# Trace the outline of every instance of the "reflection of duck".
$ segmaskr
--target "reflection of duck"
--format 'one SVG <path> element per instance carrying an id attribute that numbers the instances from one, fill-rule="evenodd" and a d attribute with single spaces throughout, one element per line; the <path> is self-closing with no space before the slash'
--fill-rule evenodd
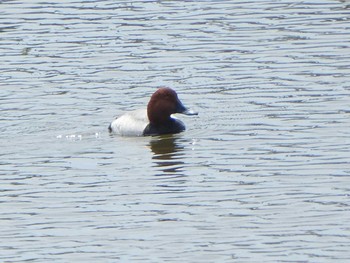
<path id="1" fill-rule="evenodd" d="M 161 136 L 155 138 L 150 141 L 150 147 L 155 156 L 152 157 L 157 167 L 161 168 L 161 169 L 165 174 L 172 173 L 170 174 L 178 173 L 182 171 L 184 162 L 180 159 L 183 155 L 183 151 L 184 147 L 177 143 L 178 138 L 173 135 L 169 135 L 165 136 Z"/>

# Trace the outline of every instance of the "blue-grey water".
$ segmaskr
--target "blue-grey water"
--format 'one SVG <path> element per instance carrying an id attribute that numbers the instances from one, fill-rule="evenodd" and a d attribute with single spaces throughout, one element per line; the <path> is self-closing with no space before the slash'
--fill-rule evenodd
<path id="1" fill-rule="evenodd" d="M 81 1 L 23 1 L 0 1 L 0 262 L 350 262 L 350 2 L 333 0 L 195 1 Z M 178 116 L 186 123 L 187 130 L 181 134 L 159 137 L 125 138 L 108 134 L 107 127 L 113 117 L 125 111 L 144 107 L 158 86 L 168 86 L 174 88 L 185 105 L 199 112 L 199 117 Z"/>

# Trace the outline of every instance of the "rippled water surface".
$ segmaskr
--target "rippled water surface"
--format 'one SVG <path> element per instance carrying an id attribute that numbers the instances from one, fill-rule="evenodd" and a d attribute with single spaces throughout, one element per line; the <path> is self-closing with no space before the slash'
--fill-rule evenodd
<path id="1" fill-rule="evenodd" d="M 307 1 L 273 0 L 261 1 L 0 1 L 0 146 L 0 221 L 1 227 L 0 262 L 346 262 L 350 259 L 350 2 L 333 0 Z M 169 86 L 176 89 L 182 102 L 200 113 L 198 117 L 179 116 L 186 124 L 187 130 L 181 134 L 159 137 L 127 138 L 110 135 L 106 129 L 113 117 L 125 111 L 144 107 L 157 86 Z"/>

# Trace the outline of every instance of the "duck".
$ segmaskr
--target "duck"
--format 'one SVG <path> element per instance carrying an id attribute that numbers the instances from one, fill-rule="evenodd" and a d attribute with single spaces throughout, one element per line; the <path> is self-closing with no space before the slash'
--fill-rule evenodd
<path id="1" fill-rule="evenodd" d="M 140 109 L 124 113 L 123 115 L 114 119 L 110 124 L 108 128 L 110 133 L 114 133 L 123 136 L 152 136 L 168 134 L 176 134 L 185 131 L 185 126 L 183 122 L 171 115 L 178 113 L 186 115 L 198 115 L 198 113 L 186 108 L 179 99 L 177 93 L 172 89 L 168 87 L 161 87 L 154 92 L 149 101 L 146 109 Z"/>

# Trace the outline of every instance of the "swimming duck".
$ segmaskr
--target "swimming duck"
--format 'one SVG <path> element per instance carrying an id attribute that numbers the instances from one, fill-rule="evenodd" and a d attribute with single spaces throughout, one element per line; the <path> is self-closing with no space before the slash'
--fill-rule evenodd
<path id="1" fill-rule="evenodd" d="M 123 136 L 147 136 L 167 134 L 173 134 L 181 132 L 185 130 L 185 126 L 183 122 L 171 116 L 172 114 L 179 113 L 187 115 L 196 115 L 199 114 L 186 108 L 179 99 L 176 92 L 172 88 L 162 87 L 157 90 L 151 97 L 147 107 L 147 109 L 136 110 L 128 112 L 113 120 L 109 126 L 109 130 L 110 132 L 119 134 Z"/>

